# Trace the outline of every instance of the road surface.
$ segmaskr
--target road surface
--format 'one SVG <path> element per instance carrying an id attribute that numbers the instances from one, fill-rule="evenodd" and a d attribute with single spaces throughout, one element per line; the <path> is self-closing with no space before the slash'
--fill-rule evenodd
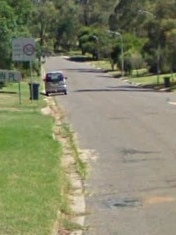
<path id="1" fill-rule="evenodd" d="M 89 177 L 85 183 L 86 195 L 86 214 L 85 224 L 87 228 L 83 235 L 176 235 L 176 104 L 176 95 L 172 93 L 157 92 L 130 85 L 123 81 L 111 77 L 85 63 L 71 61 L 64 58 L 52 57 L 47 60 L 45 66 L 46 70 L 58 69 L 63 70 L 68 78 L 68 96 L 62 95 L 55 96 L 57 101 L 65 111 L 68 119 L 73 129 L 77 134 L 80 148 L 92 152 L 89 157 L 90 171 Z"/>

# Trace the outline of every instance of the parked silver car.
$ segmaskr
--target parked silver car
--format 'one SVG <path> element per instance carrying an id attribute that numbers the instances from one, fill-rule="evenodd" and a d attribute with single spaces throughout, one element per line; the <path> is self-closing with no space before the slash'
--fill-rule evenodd
<path id="1" fill-rule="evenodd" d="M 62 93 L 66 95 L 67 95 L 67 88 L 66 81 L 67 77 L 65 77 L 62 71 L 57 70 L 55 71 L 51 71 L 46 73 L 45 78 L 43 80 L 45 84 L 45 93 L 48 97 L 49 94 L 56 93 Z"/>

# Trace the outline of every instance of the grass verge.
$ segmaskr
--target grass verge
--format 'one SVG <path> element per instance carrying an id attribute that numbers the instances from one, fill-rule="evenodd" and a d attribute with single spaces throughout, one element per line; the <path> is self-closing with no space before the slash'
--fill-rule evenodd
<path id="1" fill-rule="evenodd" d="M 29 99 L 29 88 L 27 82 L 21 82 L 21 104 L 19 104 L 19 98 L 17 93 L 18 88 L 17 84 L 10 85 L 4 88 L 0 91 L 0 124 L 0 175 L 0 234 L 5 235 L 34 235 L 48 235 L 53 233 L 53 230 L 57 230 L 56 222 L 60 219 L 57 215 L 70 213 L 68 195 L 70 188 L 69 181 L 63 170 L 61 162 L 63 151 L 61 143 L 53 139 L 52 131 L 55 121 L 52 116 L 44 115 L 41 113 L 41 109 L 46 106 L 45 100 L 41 99 L 31 102 Z"/>
<path id="2" fill-rule="evenodd" d="M 171 90 L 175 90 L 176 88 L 176 75 L 175 73 L 165 74 L 155 75 L 147 74 L 147 70 L 145 68 L 143 69 L 137 70 L 133 70 L 131 76 L 127 76 L 126 79 L 130 80 L 128 81 L 130 82 L 139 84 L 144 86 L 148 86 L 146 85 L 153 87 L 157 89 L 164 88 L 165 84 L 164 85 L 165 81 L 164 82 L 165 77 L 169 77 L 170 79 L 170 84 Z M 109 73 L 111 76 L 115 77 L 119 77 L 121 76 L 121 72 L 118 70 L 114 70 L 112 71 L 110 64 L 110 62 L 105 60 L 100 60 L 98 61 L 91 61 L 91 64 L 96 67 L 99 68 L 100 68 L 104 71 Z"/>

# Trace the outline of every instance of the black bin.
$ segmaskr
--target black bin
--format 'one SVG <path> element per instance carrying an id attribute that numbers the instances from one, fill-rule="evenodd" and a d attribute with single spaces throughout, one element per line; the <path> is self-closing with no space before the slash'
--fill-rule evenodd
<path id="1" fill-rule="evenodd" d="M 38 83 L 29 83 L 30 93 L 30 100 L 38 100 L 39 98 L 39 88 L 40 84 Z"/>
<path id="2" fill-rule="evenodd" d="M 164 77 L 164 86 L 167 87 L 165 88 L 170 87 L 170 77 Z"/>

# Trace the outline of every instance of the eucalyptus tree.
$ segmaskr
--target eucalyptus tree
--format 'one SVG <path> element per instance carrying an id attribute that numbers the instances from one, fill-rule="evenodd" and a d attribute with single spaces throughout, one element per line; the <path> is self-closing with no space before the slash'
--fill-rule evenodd
<path id="1" fill-rule="evenodd" d="M 53 32 L 57 17 L 57 10 L 53 2 L 48 0 L 39 0 L 34 2 L 35 6 L 33 9 L 30 29 L 32 34 L 36 39 L 39 43 L 39 46 L 41 51 L 46 50 L 47 45 L 48 46 L 50 39 L 53 39 Z"/>
<path id="2" fill-rule="evenodd" d="M 176 53 L 175 48 L 175 26 L 176 28 L 175 11 L 176 3 L 172 0 L 168 0 L 167 2 L 163 0 L 157 0 L 151 4 L 145 9 L 140 12 L 142 13 L 139 17 L 139 19 L 142 23 L 143 29 L 142 31 L 148 39 L 143 49 L 143 53 L 146 59 L 150 66 L 150 70 L 157 73 L 164 72 L 168 72 L 174 69 L 175 71 L 175 59 L 174 54 Z M 142 28 L 140 27 L 140 33 Z M 140 34 L 137 35 L 141 36 Z"/>
<path id="3" fill-rule="evenodd" d="M 136 48 L 140 54 L 140 51 L 150 66 L 151 71 L 159 73 L 161 69 L 161 71 L 165 72 L 174 69 L 173 66 L 175 63 L 175 56 L 174 58 L 175 51 L 175 47 L 174 43 L 175 37 L 175 28 L 176 24 L 175 19 L 175 12 L 176 2 L 173 0 L 164 1 L 166 0 L 120 0 L 116 5 L 113 12 L 109 18 L 109 26 L 111 30 L 119 31 L 124 34 L 129 33 L 132 35 L 135 35 L 145 42 L 143 49 Z"/>
<path id="4" fill-rule="evenodd" d="M 156 2 L 155 9 L 154 13 L 159 22 L 159 30 L 160 28 L 159 35 L 159 39 L 161 47 L 161 53 L 160 51 L 161 57 L 161 64 L 163 72 L 169 72 L 173 70 L 176 71 L 176 67 L 175 63 L 176 61 L 175 57 L 176 51 L 175 41 L 176 37 L 176 23 L 175 14 L 176 2 L 173 0 L 164 1 L 162 0 L 158 1 L 158 0 Z"/>
<path id="5" fill-rule="evenodd" d="M 13 35 L 14 37 L 14 33 L 13 31 L 16 25 L 15 18 L 16 20 L 15 15 L 13 9 L 13 8 L 8 5 L 7 2 L 3 1 L 0 6 L 0 57 L 4 59 L 1 59 L 0 62 L 0 68 L 7 68 L 10 66 L 11 58 L 11 42 Z"/>
<path id="6" fill-rule="evenodd" d="M 139 20 L 141 11 L 152 11 L 156 4 L 156 1 L 158 0 L 152 1 L 154 0 L 119 0 L 114 7 L 109 17 L 109 27 L 111 30 L 115 30 L 123 32 L 136 33 L 137 30 L 138 32 L 139 27 L 143 27 L 143 20 Z"/>
<path id="7" fill-rule="evenodd" d="M 33 7 L 31 0 L 7 0 L 8 5 L 13 8 L 13 11 L 15 15 L 15 21 L 16 25 L 14 29 L 15 33 L 17 37 L 22 36 L 29 36 L 30 34 L 29 26 L 30 22 L 32 9 Z"/>
<path id="8" fill-rule="evenodd" d="M 0 67 L 3 68 L 10 68 L 12 60 L 11 58 L 12 46 L 11 42 L 14 37 L 17 37 L 26 35 L 30 35 L 30 33 L 28 29 L 28 24 L 29 22 L 31 9 L 32 5 L 30 0 L 23 0 L 19 1 L 15 0 L 1 0 L 0 3 L 0 56 L 4 59 L 0 61 Z"/>
<path id="9" fill-rule="evenodd" d="M 85 26 L 90 26 L 95 24 L 98 25 L 108 25 L 108 19 L 111 12 L 114 6 L 114 4 L 118 1 L 116 0 L 109 0 L 111 1 L 103 0 L 78 0 L 77 3 L 80 7 L 79 16 L 80 23 Z"/>
<path id="10" fill-rule="evenodd" d="M 77 37 L 80 26 L 79 17 L 78 19 L 79 5 L 74 3 L 76 2 L 74 1 L 68 1 L 63 3 L 57 4 L 57 10 L 58 8 L 55 26 L 55 50 L 69 50 L 70 48 L 74 48 L 77 44 Z"/>

